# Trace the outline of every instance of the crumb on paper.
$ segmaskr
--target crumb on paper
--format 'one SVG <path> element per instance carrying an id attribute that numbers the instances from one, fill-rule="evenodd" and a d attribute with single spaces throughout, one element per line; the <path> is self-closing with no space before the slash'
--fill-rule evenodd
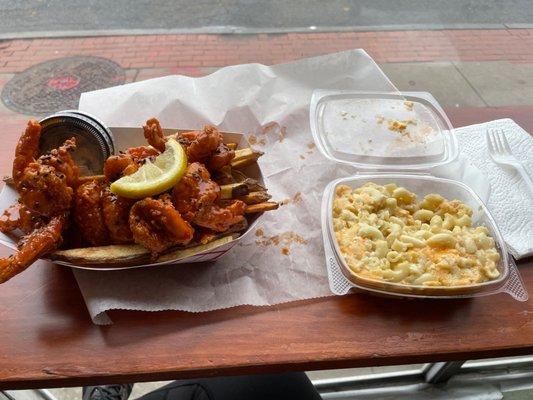
<path id="1" fill-rule="evenodd" d="M 406 110 L 410 111 L 414 111 L 413 110 L 414 103 L 411 101 L 404 101 L 404 105 L 406 109 Z"/>
<path id="2" fill-rule="evenodd" d="M 303 155 L 298 156 L 301 158 L 299 159 L 303 159 L 301 160 L 305 159 L 305 156 Z"/>
<path id="3" fill-rule="evenodd" d="M 290 249 L 287 247 L 282 247 L 281 252 L 284 255 L 289 255 L 290 253 Z"/>
<path id="4" fill-rule="evenodd" d="M 385 121 L 385 117 L 381 115 L 376 115 L 375 118 L 376 118 L 376 122 L 379 124 L 381 124 Z"/>
<path id="5" fill-rule="evenodd" d="M 372 139 L 368 139 L 368 143 L 372 143 L 373 142 Z"/>
<path id="6" fill-rule="evenodd" d="M 278 122 L 272 121 L 262 126 L 262 130 L 261 133 L 265 135 L 267 135 L 272 130 L 279 130 L 280 128 L 280 126 Z"/>
<path id="7" fill-rule="evenodd" d="M 310 149 L 314 149 L 316 146 L 317 145 L 313 142 L 311 142 L 307 144 L 307 147 Z"/>
<path id="8" fill-rule="evenodd" d="M 260 246 L 277 246 L 281 244 L 289 250 L 291 246 L 295 244 L 300 245 L 307 245 L 308 241 L 300 235 L 292 231 L 288 231 L 283 233 L 279 235 L 275 235 L 270 237 L 266 237 L 266 236 L 256 240 L 255 243 Z"/>
<path id="9" fill-rule="evenodd" d="M 263 135 L 267 135 L 273 132 L 278 135 L 278 140 L 281 144 L 285 138 L 287 132 L 286 131 L 287 128 L 285 126 L 281 126 L 278 122 L 273 121 L 264 125 L 261 132 Z M 266 144 L 266 140 L 264 143 Z"/>
<path id="10" fill-rule="evenodd" d="M 254 145 L 257 144 L 257 140 L 258 141 L 256 136 L 254 135 L 250 135 L 248 138 L 248 142 L 250 145 Z"/>
<path id="11" fill-rule="evenodd" d="M 264 232 L 262 228 L 257 228 L 259 229 L 256 229 L 255 234 L 257 237 L 261 237 L 264 236 Z"/>
<path id="12" fill-rule="evenodd" d="M 285 139 L 286 133 L 286 127 L 284 126 L 282 126 L 279 132 L 279 140 L 277 140 L 281 143 Z"/>
<path id="13" fill-rule="evenodd" d="M 260 145 L 265 146 L 266 144 L 267 143 L 265 138 L 261 138 L 258 143 Z"/>
<path id="14" fill-rule="evenodd" d="M 343 117 L 345 117 L 348 113 L 344 111 L 339 114 Z"/>
<path id="15" fill-rule="evenodd" d="M 286 198 L 281 201 L 281 205 L 286 205 L 292 203 L 297 204 L 301 202 L 302 200 L 302 196 L 301 192 L 296 192 L 293 196 L 292 198 Z"/>

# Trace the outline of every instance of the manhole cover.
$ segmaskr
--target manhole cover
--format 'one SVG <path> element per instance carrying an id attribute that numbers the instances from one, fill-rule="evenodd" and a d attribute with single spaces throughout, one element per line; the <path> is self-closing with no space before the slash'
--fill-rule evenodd
<path id="1" fill-rule="evenodd" d="M 4 104 L 9 108 L 20 113 L 31 114 L 46 114 L 65 109 L 76 109 L 81 93 L 117 85 L 124 83 L 125 79 L 124 70 L 117 64 L 110 60 L 98 57 L 75 56 L 52 60 L 35 65 L 16 75 L 7 83 L 2 91 L 1 97 Z"/>

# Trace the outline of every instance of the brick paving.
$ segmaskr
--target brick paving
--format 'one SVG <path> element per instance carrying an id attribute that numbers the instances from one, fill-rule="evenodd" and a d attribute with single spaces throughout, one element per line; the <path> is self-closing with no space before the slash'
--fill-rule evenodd
<path id="1" fill-rule="evenodd" d="M 377 62 L 414 62 L 446 60 L 479 61 L 505 60 L 520 63 L 533 63 L 533 29 L 495 29 L 491 30 L 454 30 L 312 33 L 266 34 L 250 35 L 158 35 L 16 40 L 0 42 L 0 73 L 13 73 L 21 71 L 32 65 L 46 60 L 73 55 L 88 55 L 105 57 L 114 60 L 126 69 L 153 69 L 170 68 L 165 73 L 181 73 L 191 75 L 201 75 L 203 67 L 219 67 L 241 63 L 255 62 L 273 64 L 311 56 L 364 47 Z"/>

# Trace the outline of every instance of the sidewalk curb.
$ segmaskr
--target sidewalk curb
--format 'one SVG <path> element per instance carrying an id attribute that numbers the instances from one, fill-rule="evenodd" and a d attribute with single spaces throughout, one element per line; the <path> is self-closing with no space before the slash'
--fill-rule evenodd
<path id="1" fill-rule="evenodd" d="M 397 25 L 361 26 L 317 26 L 286 28 L 252 28 L 236 26 L 215 26 L 199 28 L 159 29 L 121 29 L 46 31 L 0 33 L 0 40 L 51 38 L 90 37 L 109 36 L 125 36 L 134 35 L 138 36 L 151 35 L 194 34 L 243 35 L 266 34 L 303 33 L 342 32 L 402 31 L 435 30 L 459 30 L 524 29 L 533 28 L 533 24 L 512 23 L 512 24 L 423 24 Z"/>

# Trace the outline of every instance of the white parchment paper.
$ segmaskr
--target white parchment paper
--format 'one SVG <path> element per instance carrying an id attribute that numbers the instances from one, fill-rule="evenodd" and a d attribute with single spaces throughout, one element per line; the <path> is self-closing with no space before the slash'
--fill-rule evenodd
<path id="1" fill-rule="evenodd" d="M 98 324 L 112 323 L 104 312 L 114 309 L 125 309 L 150 311 L 175 310 L 199 312 L 242 305 L 266 305 L 330 295 L 325 267 L 320 226 L 320 203 L 323 189 L 331 179 L 355 173 L 352 168 L 332 163 L 320 154 L 314 145 L 309 128 L 308 106 L 314 88 L 392 91 L 396 89 L 364 50 L 353 50 L 269 67 L 257 64 L 240 65 L 224 68 L 206 77 L 169 76 L 82 94 L 79 108 L 98 117 L 108 126 L 141 126 L 149 117 L 157 117 L 164 127 L 200 128 L 206 123 L 213 123 L 223 130 L 247 133 L 258 149 L 266 152 L 259 162 L 266 184 L 275 200 L 288 199 L 288 203 L 275 212 L 264 213 L 259 224 L 263 235 L 251 234 L 225 256 L 212 264 L 173 265 L 112 272 L 74 270 L 75 275 L 93 321 Z M 465 176 L 482 198 L 488 198 L 488 186 L 485 178 L 461 160 L 438 174 L 465 181 Z"/>

